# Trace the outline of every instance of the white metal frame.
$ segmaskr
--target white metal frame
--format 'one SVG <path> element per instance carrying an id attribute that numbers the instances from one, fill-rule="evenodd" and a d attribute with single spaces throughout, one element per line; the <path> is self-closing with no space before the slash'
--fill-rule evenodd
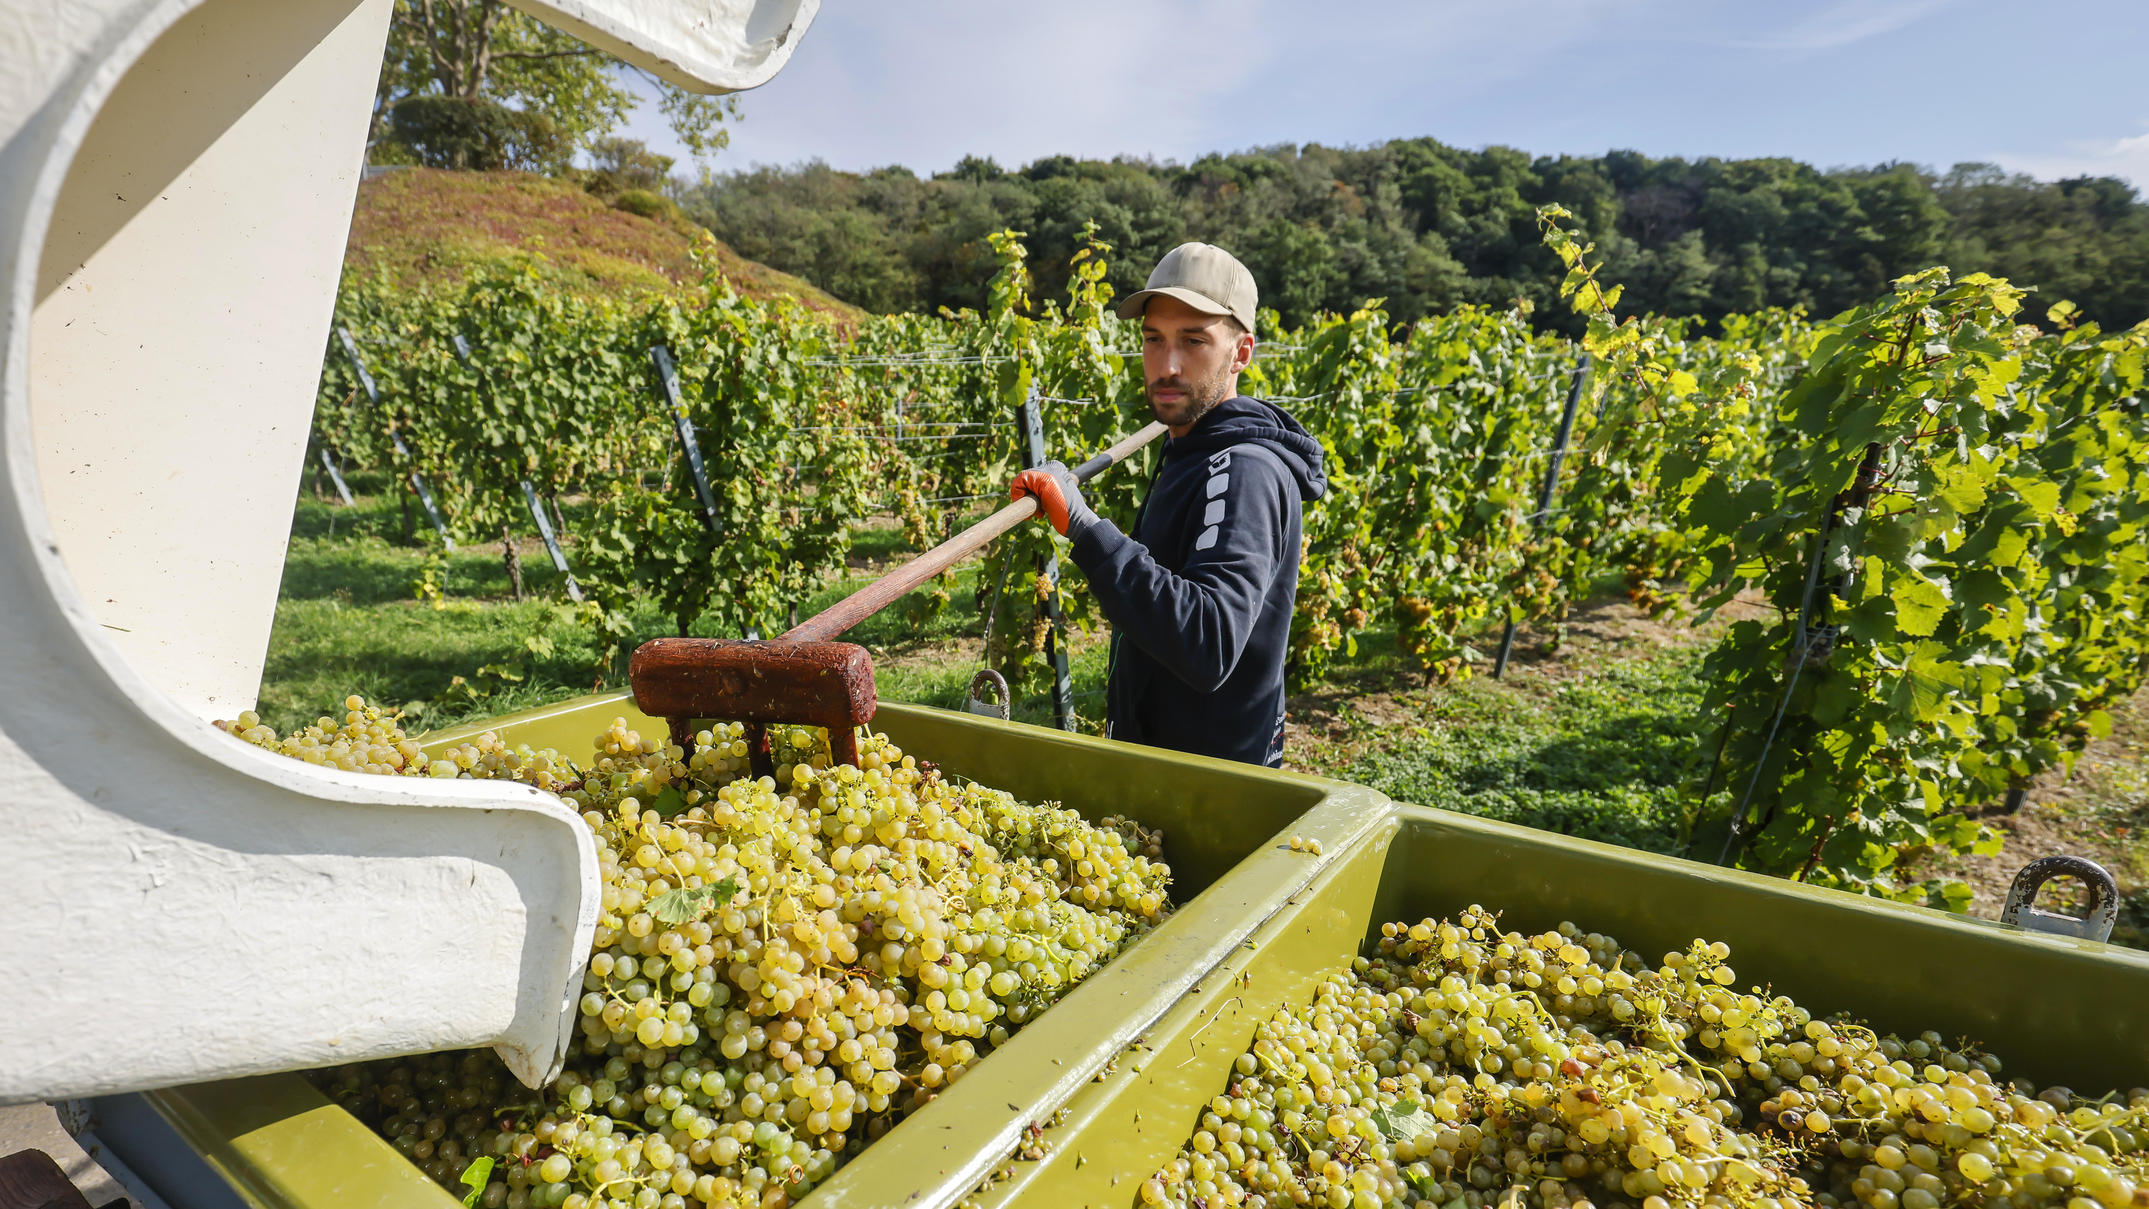
<path id="1" fill-rule="evenodd" d="M 390 0 L 0 0 L 0 996 L 0 1103 L 92 1095 L 454 1046 L 494 1045 L 526 1083 L 557 1072 L 598 907 L 594 842 L 562 801 L 519 785 L 371 777 L 311 767 L 248 747 L 207 725 L 250 704 L 262 662 Z M 596 1 L 529 6 L 670 77 L 718 92 L 761 82 L 784 63 L 818 0 Z"/>

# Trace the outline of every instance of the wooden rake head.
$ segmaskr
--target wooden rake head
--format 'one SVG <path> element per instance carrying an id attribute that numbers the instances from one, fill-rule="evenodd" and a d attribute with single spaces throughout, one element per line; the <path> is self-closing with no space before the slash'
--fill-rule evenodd
<path id="1" fill-rule="evenodd" d="M 643 713 L 668 720 L 672 741 L 691 752 L 696 720 L 709 719 L 744 722 L 754 774 L 774 775 L 767 725 L 785 723 L 825 727 L 835 761 L 855 765 L 859 759 L 855 728 L 872 720 L 877 704 L 871 658 L 863 646 L 835 641 L 739 640 L 660 638 L 641 645 L 630 658 L 630 682 L 636 705 Z"/>

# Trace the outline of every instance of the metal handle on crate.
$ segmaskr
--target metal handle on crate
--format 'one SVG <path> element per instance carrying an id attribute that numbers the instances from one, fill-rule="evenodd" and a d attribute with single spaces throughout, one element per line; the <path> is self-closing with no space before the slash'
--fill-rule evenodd
<path id="1" fill-rule="evenodd" d="M 2003 923 L 2031 931 L 2068 936 L 2102 942 L 2108 939 L 2116 923 L 2119 898 L 2115 880 L 2106 869 L 2085 857 L 2060 855 L 2033 860 L 2019 871 L 2011 885 L 2001 917 Z M 2038 892 L 2051 878 L 2074 875 L 2088 886 L 2091 902 L 2081 918 L 2040 910 L 2033 905 Z"/>
<path id="2" fill-rule="evenodd" d="M 980 716 L 997 718 L 1004 721 L 1011 720 L 1011 693 L 1003 676 L 995 670 L 988 668 L 979 671 L 973 678 L 968 687 L 965 703 L 965 711 Z M 985 700 L 980 694 L 981 687 L 989 687 L 997 692 L 999 700 L 997 704 Z"/>

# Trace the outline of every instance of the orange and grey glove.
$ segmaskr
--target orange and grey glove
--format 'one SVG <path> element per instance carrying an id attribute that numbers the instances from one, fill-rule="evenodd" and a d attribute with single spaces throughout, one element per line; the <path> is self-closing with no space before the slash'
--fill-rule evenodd
<path id="1" fill-rule="evenodd" d="M 1013 481 L 1009 498 L 1018 499 L 1025 495 L 1035 496 L 1039 501 L 1044 515 L 1061 535 L 1072 538 L 1096 518 L 1081 494 L 1079 482 L 1065 464 L 1057 460 L 1020 472 Z"/>

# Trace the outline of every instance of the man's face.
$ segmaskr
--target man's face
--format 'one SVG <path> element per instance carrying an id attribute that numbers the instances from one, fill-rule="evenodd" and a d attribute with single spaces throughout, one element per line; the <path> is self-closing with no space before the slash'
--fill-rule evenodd
<path id="1" fill-rule="evenodd" d="M 1156 418 L 1177 434 L 1182 434 L 1211 409 L 1236 393 L 1238 375 L 1251 360 L 1254 340 L 1227 318 L 1205 314 L 1171 296 L 1155 296 L 1147 301 L 1142 323 L 1143 355 L 1147 396 Z"/>

